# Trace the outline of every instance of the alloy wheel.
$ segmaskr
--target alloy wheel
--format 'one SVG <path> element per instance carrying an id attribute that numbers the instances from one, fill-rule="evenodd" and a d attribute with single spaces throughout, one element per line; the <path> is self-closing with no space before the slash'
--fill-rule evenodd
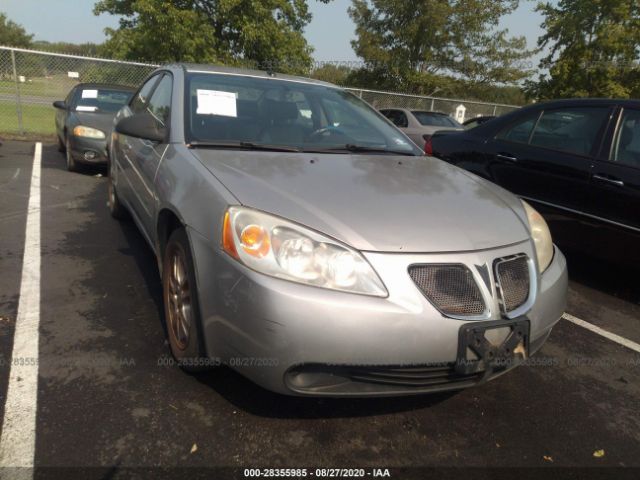
<path id="1" fill-rule="evenodd" d="M 68 140 L 67 139 L 65 143 L 65 147 L 66 165 L 68 170 L 72 170 L 74 165 L 71 156 L 70 144 Z"/>
<path id="2" fill-rule="evenodd" d="M 192 313 L 191 294 L 186 265 L 186 259 L 183 251 L 178 245 L 172 245 L 168 251 L 169 259 L 168 265 L 169 269 L 167 273 L 168 277 L 167 287 L 165 289 L 165 295 L 167 295 L 168 317 L 168 327 L 178 349 L 185 350 L 189 344 L 190 332 L 192 323 Z"/>
<path id="3" fill-rule="evenodd" d="M 110 209 L 113 211 L 116 205 L 115 188 L 113 180 L 113 167 L 109 163 L 108 182 L 108 200 Z"/>

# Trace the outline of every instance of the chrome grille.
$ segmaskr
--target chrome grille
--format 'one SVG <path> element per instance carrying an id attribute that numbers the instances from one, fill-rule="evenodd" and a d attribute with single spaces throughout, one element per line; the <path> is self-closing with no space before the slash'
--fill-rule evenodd
<path id="1" fill-rule="evenodd" d="M 460 316 L 477 316 L 483 314 L 485 310 L 485 304 L 481 293 L 470 270 L 466 266 L 458 264 L 435 264 L 431 265 L 414 265 L 409 267 L 409 274 L 414 282 L 432 304 L 444 314 Z"/>
<path id="2" fill-rule="evenodd" d="M 528 259 L 526 255 L 519 255 L 498 260 L 496 263 L 495 268 L 497 287 L 502 306 L 504 312 L 511 312 L 524 304 L 527 300 L 529 296 L 530 282 Z"/>

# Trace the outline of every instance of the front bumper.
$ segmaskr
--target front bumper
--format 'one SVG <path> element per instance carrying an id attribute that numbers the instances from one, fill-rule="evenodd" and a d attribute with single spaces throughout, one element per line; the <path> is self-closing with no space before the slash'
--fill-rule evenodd
<path id="1" fill-rule="evenodd" d="M 84 164 L 92 164 L 99 165 L 107 163 L 107 143 L 106 139 L 99 140 L 71 135 L 69 137 L 70 153 L 75 161 Z"/>
<path id="2" fill-rule="evenodd" d="M 380 276 L 390 294 L 387 298 L 369 297 L 306 286 L 256 273 L 228 257 L 197 232 L 189 230 L 196 265 L 204 339 L 208 353 L 263 387 L 279 393 L 296 395 L 367 396 L 411 394 L 461 388 L 476 384 L 503 373 L 460 376 L 455 373 L 460 327 L 470 321 L 444 317 L 420 292 L 407 273 L 407 266 L 418 263 L 463 263 L 469 266 L 491 264 L 497 258 L 523 253 L 534 259 L 533 245 L 529 241 L 493 250 L 452 254 L 400 254 L 364 253 Z M 565 257 L 556 249 L 554 260 L 542 275 L 535 275 L 531 299 L 516 316 L 524 314 L 530 323 L 530 355 L 538 350 L 564 312 L 568 282 Z M 382 369 L 393 376 L 401 369 L 422 378 L 430 375 L 441 380 L 432 383 L 382 382 L 372 381 L 372 374 Z M 503 319 L 497 304 L 490 306 L 485 318 L 474 321 Z"/>

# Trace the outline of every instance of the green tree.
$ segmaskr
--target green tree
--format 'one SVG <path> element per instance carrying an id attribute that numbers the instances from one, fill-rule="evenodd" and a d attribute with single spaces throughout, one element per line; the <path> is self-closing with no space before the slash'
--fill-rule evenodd
<path id="1" fill-rule="evenodd" d="M 89 43 L 76 44 L 65 42 L 52 42 L 40 40 L 36 40 L 32 44 L 33 49 L 51 52 L 75 55 L 84 56 L 94 56 L 99 55 L 101 46 L 99 44 Z"/>
<path id="2" fill-rule="evenodd" d="M 156 62 L 183 61 L 236 64 L 266 68 L 287 72 L 306 72 L 310 69 L 312 48 L 308 45 L 303 35 L 304 28 L 311 20 L 307 0 L 102 0 L 97 2 L 94 10 L 95 14 L 108 13 L 121 16 L 119 28 L 107 30 L 109 38 L 105 46 L 105 53 L 119 58 L 143 60 Z M 319 0 L 325 3 L 331 0 Z"/>
<path id="3" fill-rule="evenodd" d="M 354 50 L 365 62 L 369 70 L 376 72 L 382 83 L 422 93 L 441 88 L 442 74 L 464 79 L 471 84 L 514 83 L 530 75 L 527 69 L 521 67 L 520 62 L 530 57 L 531 52 L 526 49 L 525 37 L 510 37 L 509 32 L 498 28 L 500 19 L 517 8 L 518 0 L 417 0 L 410 2 L 403 0 L 354 0 L 348 12 L 356 25 L 356 39 L 352 43 Z"/>
<path id="4" fill-rule="evenodd" d="M 542 99 L 574 97 L 617 97 L 624 98 L 640 96 L 640 76 L 637 62 L 640 56 L 640 3 L 636 0 L 562 0 L 556 5 L 549 3 L 539 3 L 537 9 L 544 17 L 543 27 L 546 33 L 538 39 L 539 48 L 549 47 L 549 54 L 540 61 L 540 68 L 545 71 L 535 83 L 529 83 L 527 89 L 530 95 Z"/>
<path id="5" fill-rule="evenodd" d="M 352 70 L 348 65 L 343 65 L 331 63 L 325 63 L 318 66 L 311 71 L 310 76 L 316 79 L 343 86 L 349 86 L 348 80 L 349 81 Z"/>
<path id="6" fill-rule="evenodd" d="M 0 12 L 0 45 L 26 48 L 30 46 L 32 41 L 33 35 L 27 34 L 24 28 L 21 26 L 8 19 L 6 15 Z"/>

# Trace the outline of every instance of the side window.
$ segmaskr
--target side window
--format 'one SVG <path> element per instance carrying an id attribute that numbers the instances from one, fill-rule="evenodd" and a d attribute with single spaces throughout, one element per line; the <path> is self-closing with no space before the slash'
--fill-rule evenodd
<path id="1" fill-rule="evenodd" d="M 612 161 L 638 168 L 640 168 L 640 111 L 628 110 L 624 110 L 620 128 L 616 135 L 614 142 L 614 146 L 611 158 Z"/>
<path id="2" fill-rule="evenodd" d="M 590 154 L 602 126 L 609 113 L 609 107 L 591 107 L 577 108 L 570 108 L 545 111 L 536 126 L 532 137 L 531 144 L 537 146 L 584 156 Z"/>
<path id="3" fill-rule="evenodd" d="M 159 77 L 159 75 L 156 75 L 147 81 L 134 97 L 130 105 L 131 110 L 135 113 L 140 113 L 144 111 L 149 98 L 149 96 Z"/>
<path id="4" fill-rule="evenodd" d="M 69 93 L 66 98 L 65 101 L 66 105 L 69 107 L 70 107 L 72 102 L 73 102 L 76 91 L 77 93 L 77 88 L 74 87 Z"/>
<path id="5" fill-rule="evenodd" d="M 171 107 L 172 89 L 173 82 L 171 75 L 166 74 L 158 84 L 151 98 L 148 103 L 148 110 L 159 123 L 163 126 L 167 126 Z"/>
<path id="6" fill-rule="evenodd" d="M 394 122 L 398 127 L 404 128 L 408 127 L 408 121 L 407 117 L 405 113 L 401 111 L 398 111 L 397 122 L 398 123 Z"/>
<path id="7" fill-rule="evenodd" d="M 393 114 L 393 110 L 380 110 L 380 113 L 388 119 L 393 122 L 392 118 Z"/>
<path id="8" fill-rule="evenodd" d="M 403 127 L 403 128 L 408 126 L 408 120 L 405 113 L 399 110 L 385 110 L 381 113 L 385 116 L 395 125 L 398 127 Z"/>
<path id="9" fill-rule="evenodd" d="M 521 143 L 528 143 L 532 131 L 538 118 L 538 114 L 523 120 L 518 120 L 517 123 L 511 125 L 502 130 L 497 136 L 496 138 L 509 141 Z"/>

